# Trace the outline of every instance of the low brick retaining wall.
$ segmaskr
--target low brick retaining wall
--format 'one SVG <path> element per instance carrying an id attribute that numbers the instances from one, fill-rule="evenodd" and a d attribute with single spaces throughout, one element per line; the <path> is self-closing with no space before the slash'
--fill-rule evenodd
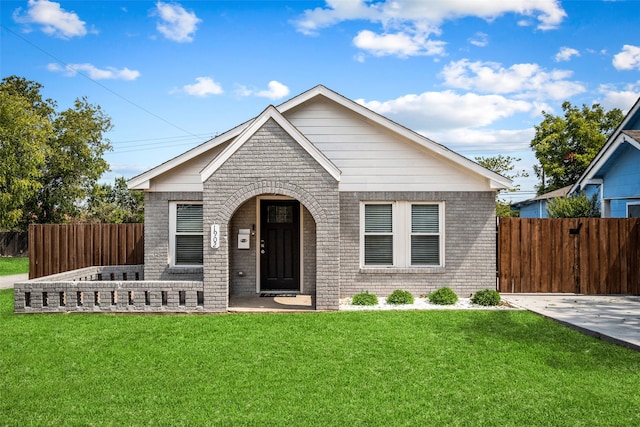
<path id="1" fill-rule="evenodd" d="M 71 312 L 191 312 L 204 311 L 204 285 L 202 281 L 144 281 L 143 265 L 133 266 L 110 266 L 90 267 L 53 275 L 14 284 L 14 309 L 16 313 Z"/>

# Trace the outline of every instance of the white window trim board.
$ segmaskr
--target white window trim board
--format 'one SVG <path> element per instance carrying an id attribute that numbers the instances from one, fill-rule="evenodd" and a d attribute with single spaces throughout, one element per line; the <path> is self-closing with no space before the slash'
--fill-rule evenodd
<path id="1" fill-rule="evenodd" d="M 203 264 L 185 265 L 175 265 L 176 251 L 176 240 L 177 214 L 177 205 L 188 204 L 203 205 L 203 201 L 184 201 L 169 201 L 169 244 L 168 263 L 170 268 L 182 268 L 203 267 Z M 202 235 L 204 240 L 204 223 Z M 197 233 L 193 233 L 194 236 Z"/>
<path id="2" fill-rule="evenodd" d="M 385 269 L 389 270 L 394 269 L 400 270 L 413 269 L 441 269 L 445 267 L 445 254 L 446 250 L 445 243 L 445 201 L 389 201 L 373 200 L 371 201 L 360 201 L 360 208 L 359 251 L 359 262 L 361 270 L 378 270 Z M 380 265 L 365 265 L 365 205 L 371 205 L 374 204 L 392 204 L 393 254 L 393 265 L 386 266 Z M 439 265 L 411 265 L 411 205 L 437 205 L 439 208 L 438 215 L 439 213 Z"/>

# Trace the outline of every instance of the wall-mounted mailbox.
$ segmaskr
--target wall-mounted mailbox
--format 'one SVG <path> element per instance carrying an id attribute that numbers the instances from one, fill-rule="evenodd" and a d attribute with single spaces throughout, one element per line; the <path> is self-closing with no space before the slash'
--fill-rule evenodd
<path id="1" fill-rule="evenodd" d="M 239 229 L 238 236 L 238 249 L 250 249 L 250 229 Z"/>

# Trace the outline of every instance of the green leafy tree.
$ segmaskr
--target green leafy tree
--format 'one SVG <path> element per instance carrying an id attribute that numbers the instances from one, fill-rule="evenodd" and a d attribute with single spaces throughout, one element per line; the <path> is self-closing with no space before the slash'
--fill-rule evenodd
<path id="1" fill-rule="evenodd" d="M 543 194 L 575 183 L 615 129 L 621 122 L 624 116 L 620 109 L 613 109 L 607 112 L 598 104 L 594 104 L 590 107 L 583 105 L 581 109 L 568 102 L 564 102 L 561 107 L 564 112 L 564 117 L 549 114 L 543 111 L 543 121 L 535 127 L 536 133 L 530 145 L 534 152 L 539 164 L 534 166 L 534 171 L 539 179 L 538 194 Z"/>
<path id="2" fill-rule="evenodd" d="M 4 100 L 11 100 L 3 109 L 0 133 L 2 137 L 2 149 L 13 150 L 20 155 L 3 156 L 3 169 L 7 171 L 18 170 L 17 159 L 30 159 L 30 172 L 24 174 L 29 182 L 3 179 L 2 193 L 20 195 L 11 199 L 7 198 L 0 207 L 3 212 L 0 217 L 5 218 L 2 227 L 25 229 L 29 223 L 56 223 L 65 222 L 78 215 L 81 203 L 88 197 L 93 186 L 110 166 L 102 157 L 106 151 L 111 149 L 109 142 L 102 135 L 111 129 L 110 119 L 100 108 L 89 103 L 86 98 L 76 99 L 72 108 L 58 112 L 54 101 L 42 98 L 40 84 L 17 76 L 3 78 L 0 88 Z"/>
<path id="3" fill-rule="evenodd" d="M 47 118 L 40 115 L 29 101 L 22 96 L 0 89 L 0 229 L 15 229 L 25 215 L 24 206 L 31 197 L 41 186 L 41 170 L 45 163 L 47 148 L 46 142 L 52 133 L 52 128 Z"/>
<path id="4" fill-rule="evenodd" d="M 486 157 L 475 157 L 475 161 L 482 166 L 507 178 L 512 180 L 519 177 L 529 177 L 528 173 L 524 169 L 520 170 L 516 170 L 515 163 L 521 161 L 521 158 L 506 156 L 500 154 L 496 156 Z M 507 217 L 518 216 L 520 212 L 511 210 L 510 203 L 504 200 L 501 200 L 497 195 L 496 200 L 496 215 L 499 217 Z M 519 185 L 515 185 L 510 191 L 518 191 L 520 187 Z"/>
<path id="5" fill-rule="evenodd" d="M 91 222 L 114 223 L 139 223 L 144 222 L 144 193 L 139 191 L 135 191 L 128 189 L 126 181 L 123 177 L 115 178 L 114 185 L 96 183 L 93 188 L 92 193 L 88 199 L 84 220 Z"/>
<path id="6" fill-rule="evenodd" d="M 547 213 L 550 218 L 573 218 L 596 217 L 600 217 L 600 212 L 597 194 L 590 198 L 585 193 L 581 193 L 578 195 L 569 195 L 550 199 L 547 205 Z"/>

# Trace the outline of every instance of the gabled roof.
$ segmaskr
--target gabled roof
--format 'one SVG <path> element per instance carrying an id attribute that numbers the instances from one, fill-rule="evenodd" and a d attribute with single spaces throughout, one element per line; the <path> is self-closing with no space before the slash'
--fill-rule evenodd
<path id="1" fill-rule="evenodd" d="M 627 143 L 640 151 L 640 131 L 627 128 L 640 120 L 640 97 L 636 102 L 616 129 L 611 135 L 598 153 L 594 158 L 578 180 L 571 188 L 570 194 L 584 188 L 615 154 L 622 145 Z"/>
<path id="2" fill-rule="evenodd" d="M 269 120 L 272 119 L 279 125 L 312 157 L 337 181 L 339 181 L 341 173 L 339 169 L 303 135 L 273 106 L 269 106 L 266 110 L 253 120 L 251 124 L 243 130 L 241 134 L 228 146 L 210 163 L 201 171 L 201 178 L 203 182 L 205 181 L 220 167 L 248 140 Z"/>
<path id="3" fill-rule="evenodd" d="M 241 137 L 249 127 L 258 122 L 270 118 L 276 120 L 300 144 L 333 175 L 340 171 L 282 115 L 291 110 L 317 97 L 324 97 L 381 126 L 445 158 L 455 164 L 473 172 L 489 180 L 491 188 L 498 189 L 511 188 L 512 184 L 511 180 L 487 169 L 467 158 L 361 105 L 321 85 L 319 85 L 275 107 L 271 106 L 256 118 L 248 121 L 164 163 L 129 180 L 128 184 L 129 188 L 142 190 L 150 188 L 150 180 L 224 143 Z M 221 165 L 220 159 L 225 156 L 224 161 L 245 141 L 237 145 L 235 141 L 215 159 L 201 172 L 201 176 L 204 180 Z"/>
<path id="4" fill-rule="evenodd" d="M 537 196 L 533 198 L 528 199 L 512 204 L 512 208 L 513 207 L 517 208 L 522 207 L 541 201 L 553 199 L 559 197 L 566 196 L 573 185 L 569 185 Z"/>
<path id="5" fill-rule="evenodd" d="M 292 109 L 320 95 L 333 101 L 340 105 L 361 115 L 367 119 L 396 133 L 446 158 L 454 163 L 471 170 L 480 175 L 490 180 L 492 188 L 499 189 L 511 188 L 512 184 L 511 180 L 489 170 L 467 158 L 387 118 L 329 89 L 322 85 L 318 85 L 313 88 L 278 106 L 278 110 L 283 113 Z"/>
<path id="6" fill-rule="evenodd" d="M 236 137 L 252 122 L 250 120 L 242 124 L 201 144 L 188 151 L 161 164 L 128 180 L 127 184 L 130 189 L 146 190 L 150 188 L 150 181 L 154 178 L 218 146 Z"/>

